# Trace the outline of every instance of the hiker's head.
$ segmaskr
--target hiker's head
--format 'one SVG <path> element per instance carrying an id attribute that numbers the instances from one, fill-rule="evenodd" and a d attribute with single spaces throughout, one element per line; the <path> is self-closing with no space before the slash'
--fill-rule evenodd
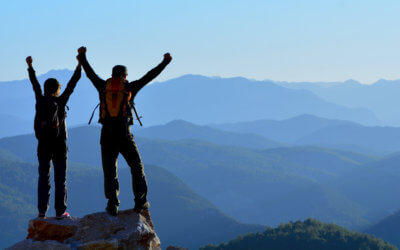
<path id="1" fill-rule="evenodd" d="M 117 65 L 113 67 L 112 72 L 112 77 L 119 77 L 126 78 L 127 74 L 128 76 L 127 69 L 125 66 L 121 65 Z"/>
<path id="2" fill-rule="evenodd" d="M 46 80 L 44 84 L 44 94 L 47 96 L 59 96 L 60 92 L 61 84 L 54 78 L 50 78 Z"/>

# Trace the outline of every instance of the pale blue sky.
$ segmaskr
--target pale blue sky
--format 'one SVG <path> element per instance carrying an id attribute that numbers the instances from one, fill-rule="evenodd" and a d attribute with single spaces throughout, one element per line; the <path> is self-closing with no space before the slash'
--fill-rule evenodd
<path id="1" fill-rule="evenodd" d="M 52 69 L 74 68 L 76 51 L 80 45 L 88 46 L 88 58 L 100 76 L 109 77 L 112 65 L 121 64 L 128 66 L 129 78 L 133 80 L 146 72 L 160 61 L 164 52 L 170 51 L 175 59 L 159 79 L 163 80 L 186 74 L 201 74 L 209 76 L 243 76 L 248 78 L 296 81 L 343 81 L 351 78 L 366 83 L 371 83 L 381 78 L 400 79 L 400 1 L 396 0 L 202 0 L 144 0 L 110 1 L 88 0 L 50 1 L 14 0 L 1 2 L 0 29 L 0 81 L 26 78 L 24 57 L 32 54 L 37 73 L 44 73 Z"/>

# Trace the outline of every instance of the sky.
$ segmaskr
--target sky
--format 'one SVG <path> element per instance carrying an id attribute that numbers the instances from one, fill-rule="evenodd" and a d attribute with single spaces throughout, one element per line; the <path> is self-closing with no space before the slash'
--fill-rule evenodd
<path id="1" fill-rule="evenodd" d="M 145 0 L 107 1 L 99 0 L 69 1 L 19 0 L 8 1 L 2 0 L 0 20 L 0 82 L 27 78 L 25 57 L 31 55 L 34 60 L 34 67 L 39 75 L 54 69 L 75 68 L 77 47 L 84 45 L 88 48 L 87 57 L 97 74 L 105 78 L 110 76 L 112 66 L 122 64 L 127 66 L 130 80 L 138 78 L 160 62 L 165 52 L 170 52 L 174 60 L 157 80 L 171 79 L 186 74 L 196 74 L 225 77 L 242 76 L 250 79 L 284 81 L 343 81 L 352 79 L 365 83 L 372 83 L 380 79 L 400 79 L 400 1 L 395 0 L 240 0 Z"/>

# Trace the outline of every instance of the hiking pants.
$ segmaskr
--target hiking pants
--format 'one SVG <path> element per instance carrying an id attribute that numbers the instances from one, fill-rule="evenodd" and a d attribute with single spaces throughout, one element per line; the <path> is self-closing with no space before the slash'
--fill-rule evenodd
<path id="1" fill-rule="evenodd" d="M 54 170 L 55 196 L 55 205 L 56 215 L 62 214 L 66 211 L 67 205 L 67 189 L 66 182 L 67 160 L 67 146 L 66 139 L 62 138 L 54 140 L 39 140 L 38 145 L 37 152 L 39 164 L 38 197 L 38 207 L 39 213 L 45 214 L 48 210 L 50 197 L 50 187 L 51 189 L 50 181 L 51 161 L 53 162 Z"/>
<path id="2" fill-rule="evenodd" d="M 105 196 L 108 200 L 108 207 L 118 207 L 120 202 L 118 198 L 119 192 L 119 184 L 117 170 L 117 158 L 120 152 L 122 154 L 131 170 L 132 182 L 132 186 L 135 198 L 135 204 L 139 206 L 147 202 L 147 183 L 141 158 L 137 147 L 133 137 L 129 130 L 125 130 L 111 126 L 104 125 L 102 128 L 101 137 L 101 147 L 102 161 L 104 176 L 104 184 Z"/>

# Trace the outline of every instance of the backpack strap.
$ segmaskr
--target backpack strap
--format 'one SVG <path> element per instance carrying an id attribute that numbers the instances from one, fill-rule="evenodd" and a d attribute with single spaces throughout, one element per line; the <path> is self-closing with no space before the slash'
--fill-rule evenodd
<path id="1" fill-rule="evenodd" d="M 97 104 L 92 113 L 90 119 L 88 123 L 88 125 L 90 125 L 93 118 L 94 114 L 96 110 L 100 105 L 100 104 L 101 103 Z"/>
<path id="2" fill-rule="evenodd" d="M 124 117 L 123 112 L 127 113 L 127 109 L 129 109 L 128 103 L 128 99 L 129 93 L 126 91 L 124 91 L 123 94 L 124 94 L 123 98 L 119 112 L 119 116 L 122 117 L 123 115 Z"/>
<path id="3" fill-rule="evenodd" d="M 104 117 L 101 118 L 105 119 L 110 116 L 109 112 L 108 111 L 108 107 L 106 99 L 106 88 L 105 86 L 103 90 L 102 91 L 102 95 L 101 93 L 102 97 L 101 95 L 102 100 L 101 100 L 104 106 L 103 113 L 104 111 Z"/>
<path id="4" fill-rule="evenodd" d="M 131 106 L 134 111 L 135 115 L 136 116 L 138 121 L 141 127 L 142 125 L 143 127 L 141 120 L 139 119 L 143 117 L 141 116 L 139 116 L 135 107 L 134 103 L 132 101 L 131 105 L 132 104 Z"/>

